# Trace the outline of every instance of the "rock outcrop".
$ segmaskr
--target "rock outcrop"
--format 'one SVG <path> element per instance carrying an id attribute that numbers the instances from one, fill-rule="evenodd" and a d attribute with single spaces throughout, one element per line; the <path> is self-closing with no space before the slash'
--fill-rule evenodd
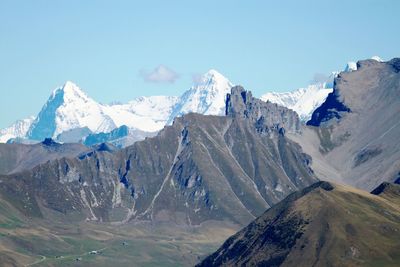
<path id="1" fill-rule="evenodd" d="M 228 94 L 226 102 L 226 116 L 245 118 L 251 121 L 259 132 L 265 132 L 267 133 L 275 131 L 280 131 L 282 132 L 287 131 L 295 133 L 300 131 L 300 120 L 296 112 L 282 106 L 269 102 L 265 102 L 259 99 L 253 97 L 251 92 L 244 90 L 244 88 L 240 86 L 236 86 L 231 89 L 231 94 Z"/>

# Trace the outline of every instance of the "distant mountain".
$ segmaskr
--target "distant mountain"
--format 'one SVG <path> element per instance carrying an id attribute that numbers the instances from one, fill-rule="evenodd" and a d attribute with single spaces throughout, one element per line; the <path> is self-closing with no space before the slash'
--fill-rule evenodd
<path id="1" fill-rule="evenodd" d="M 77 86 L 71 82 L 67 82 L 64 86 L 59 88 L 54 91 L 30 127 L 26 136 L 28 139 L 41 140 L 47 137 L 55 137 L 64 132 L 79 128 L 88 128 L 92 133 L 109 132 L 123 125 L 145 131 L 157 131 L 163 127 L 168 116 L 177 99 L 174 97 L 154 96 L 156 97 L 142 97 L 128 103 L 129 104 L 106 105 L 100 104 L 90 98 Z"/>
<path id="2" fill-rule="evenodd" d="M 269 101 L 291 109 L 298 113 L 302 121 L 307 121 L 311 118 L 312 112 L 324 102 L 328 94 L 332 92 L 333 89 L 328 87 L 332 84 L 324 82 L 326 83 L 319 83 L 310 85 L 306 88 L 301 88 L 291 92 L 282 92 L 284 93 L 270 92 L 265 94 L 260 97 L 264 101 Z"/>
<path id="3" fill-rule="evenodd" d="M 0 129 L 0 143 L 5 143 L 10 139 L 18 138 L 22 138 L 25 137 L 32 123 L 35 119 L 36 118 L 32 116 L 32 117 L 23 120 L 19 120 L 9 127 L 8 128 Z"/>
<path id="4" fill-rule="evenodd" d="M 226 96 L 230 91 L 233 84 L 225 77 L 215 70 L 211 70 L 201 77 L 200 77 L 199 81 L 195 84 L 180 97 L 169 118 L 167 124 L 171 124 L 175 117 L 183 115 L 192 112 L 207 115 L 224 115 L 225 109 L 225 102 Z"/>
<path id="5" fill-rule="evenodd" d="M 270 209 L 243 229 L 229 239 L 214 253 L 201 262 L 198 266 L 364 266 L 397 266 L 400 261 L 400 208 L 398 204 L 400 199 L 400 185 L 394 185 L 386 186 L 375 195 L 350 187 L 324 182 L 318 182 L 309 187 L 290 195 L 284 200 Z"/>
<path id="6" fill-rule="evenodd" d="M 181 97 L 169 96 L 160 96 L 140 97 L 125 104 L 118 104 L 106 105 L 98 103 L 83 92 L 77 85 L 68 81 L 61 87 L 54 90 L 36 118 L 32 118 L 17 122 L 10 127 L 0 131 L 0 141 L 5 142 L 12 138 L 22 138 L 39 141 L 49 137 L 62 141 L 66 140 L 78 142 L 82 141 L 90 134 L 109 133 L 115 129 L 124 125 L 130 129 L 130 134 L 122 144 L 128 144 L 160 130 L 167 124 L 171 124 L 175 117 L 192 112 L 210 115 L 224 115 L 225 98 L 232 85 L 226 78 L 215 70 L 211 70 L 206 73 L 187 91 Z"/>

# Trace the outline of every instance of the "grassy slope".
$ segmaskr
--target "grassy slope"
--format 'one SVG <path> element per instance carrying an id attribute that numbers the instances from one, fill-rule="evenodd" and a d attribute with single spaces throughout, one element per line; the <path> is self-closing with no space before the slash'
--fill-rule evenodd
<path id="1" fill-rule="evenodd" d="M 334 185 L 334 190 L 327 190 L 321 187 L 306 189 L 299 193 L 295 193 L 268 211 L 234 236 L 227 240 L 222 247 L 203 262 L 203 266 L 236 265 L 250 265 L 261 264 L 267 266 L 398 266 L 400 261 L 400 207 L 393 201 L 363 191 L 340 185 Z"/>
<path id="2" fill-rule="evenodd" d="M 151 226 L 144 224 L 127 224 L 118 226 L 105 223 L 97 224 L 87 222 L 79 223 L 62 222 L 62 217 L 53 222 L 36 219 L 30 219 L 23 216 L 15 209 L 0 199 L 0 266 L 24 266 L 33 264 L 29 266 L 115 266 L 190 266 L 209 253 L 217 248 L 226 238 L 237 230 L 237 226 L 214 222 L 198 227 L 183 227 L 175 225 L 165 225 Z M 97 255 L 91 255 L 89 252 L 95 250 L 102 252 Z M 80 261 L 75 260 L 80 257 Z"/>
<path id="3" fill-rule="evenodd" d="M 318 266 L 398 266 L 400 259 L 400 207 L 385 199 L 353 188 L 336 185 L 333 191 L 318 190 L 295 202 L 293 208 L 309 220 L 303 236 L 299 239 L 291 253 L 287 257 L 283 266 L 292 266 L 299 263 L 299 258 L 302 263 Z"/>

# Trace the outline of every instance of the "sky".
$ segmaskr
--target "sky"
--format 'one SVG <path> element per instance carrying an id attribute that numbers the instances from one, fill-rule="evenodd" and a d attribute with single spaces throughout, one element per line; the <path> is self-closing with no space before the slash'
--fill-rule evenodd
<path id="1" fill-rule="evenodd" d="M 212 68 L 217 70 L 236 84 L 240 84 L 257 96 L 269 91 L 288 91 L 308 85 L 314 78 L 343 68 L 348 61 L 356 61 L 377 55 L 386 60 L 400 56 L 400 22 L 398 18 L 400 0 L 364 0 L 256 1 L 215 0 L 189 1 L 148 0 L 144 1 L 38 0 L 0 0 L 0 128 L 6 127 L 16 120 L 37 114 L 53 90 L 68 80 L 75 82 L 91 97 L 102 103 L 127 102 L 138 96 L 161 95 L 179 95 L 191 86 L 194 78 Z"/>

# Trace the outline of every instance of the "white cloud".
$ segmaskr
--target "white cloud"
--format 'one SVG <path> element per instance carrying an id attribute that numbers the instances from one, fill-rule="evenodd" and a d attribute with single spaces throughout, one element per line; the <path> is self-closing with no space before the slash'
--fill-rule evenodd
<path id="1" fill-rule="evenodd" d="M 175 72 L 175 71 L 164 65 L 160 64 L 150 72 L 149 71 L 141 70 L 140 74 L 146 82 L 161 83 L 173 83 L 179 78 L 179 74 Z"/>

